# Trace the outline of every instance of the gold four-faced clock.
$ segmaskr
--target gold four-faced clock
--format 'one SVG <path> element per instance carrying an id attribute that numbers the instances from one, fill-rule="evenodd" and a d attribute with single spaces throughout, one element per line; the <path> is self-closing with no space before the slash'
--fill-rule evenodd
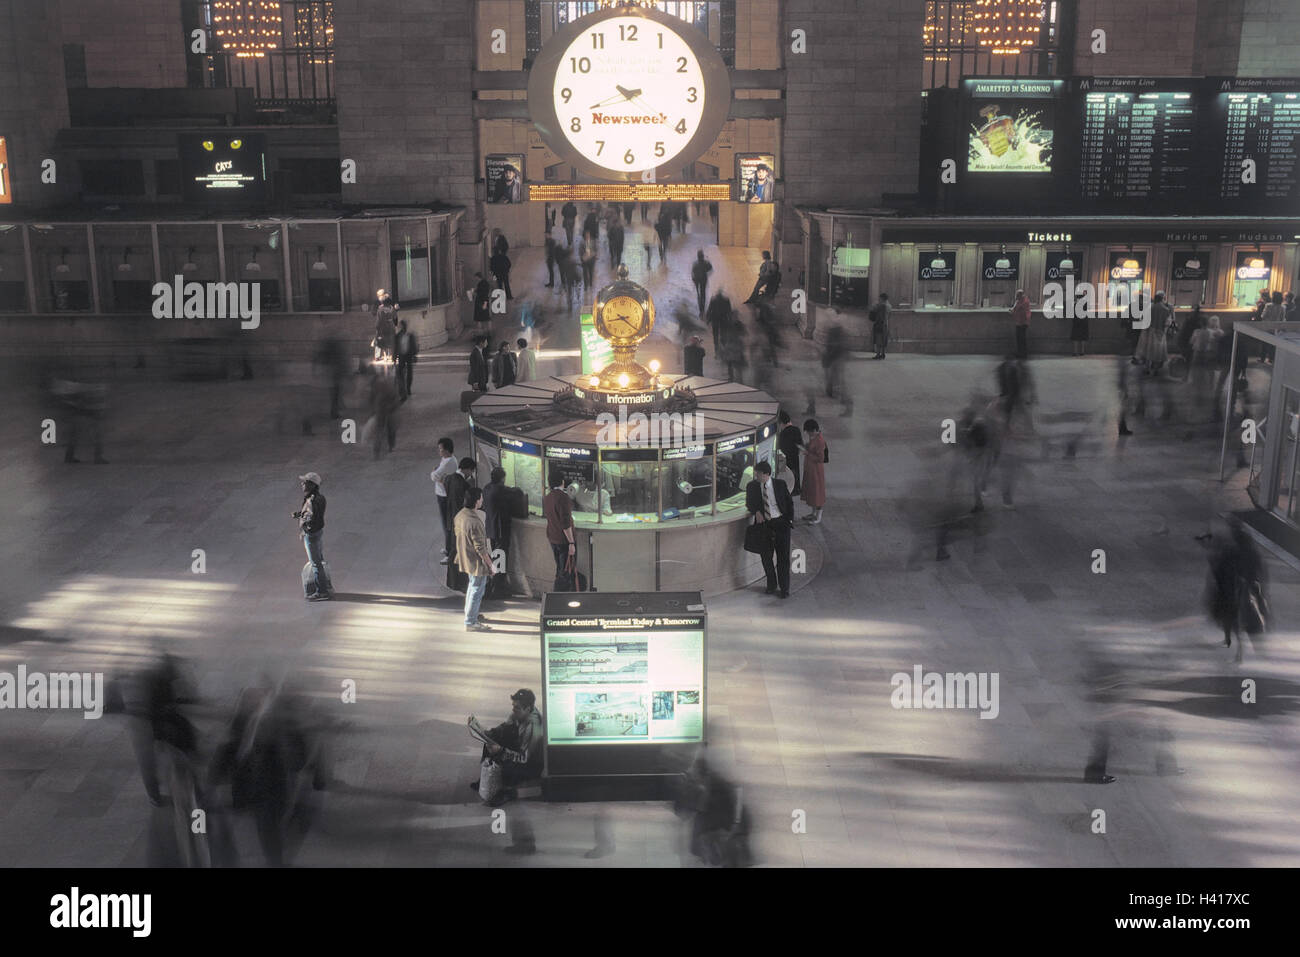
<path id="1" fill-rule="evenodd" d="M 611 343 L 613 360 L 599 372 L 602 387 L 622 391 L 648 388 L 654 376 L 634 359 L 637 345 L 648 337 L 653 327 L 655 316 L 653 300 L 645 288 L 627 279 L 627 268 L 623 264 L 618 271 L 619 279 L 597 291 L 593 308 L 593 323 L 598 334 Z"/>
<path id="2" fill-rule="evenodd" d="M 619 5 L 580 18 L 556 32 L 539 53 L 529 72 L 528 112 L 541 137 L 551 149 L 589 177 L 618 181 L 647 180 L 649 172 L 661 169 L 679 169 L 699 158 L 711 147 L 724 126 L 730 108 L 731 86 L 727 67 L 706 34 L 693 24 L 650 7 Z"/>

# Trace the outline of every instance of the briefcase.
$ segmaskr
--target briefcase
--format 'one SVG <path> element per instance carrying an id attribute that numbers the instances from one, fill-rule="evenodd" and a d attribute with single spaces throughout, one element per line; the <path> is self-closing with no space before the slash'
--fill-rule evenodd
<path id="1" fill-rule="evenodd" d="M 762 554 L 770 548 L 770 532 L 766 522 L 756 522 L 746 527 L 745 533 L 744 550 L 751 553 Z"/>

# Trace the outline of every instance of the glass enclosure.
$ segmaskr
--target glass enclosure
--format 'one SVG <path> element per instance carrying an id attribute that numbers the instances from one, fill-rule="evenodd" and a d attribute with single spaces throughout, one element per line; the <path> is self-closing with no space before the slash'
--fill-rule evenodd
<path id="1" fill-rule="evenodd" d="M 595 448 L 591 446 L 545 445 L 498 434 L 475 424 L 471 428 L 481 483 L 498 464 L 506 471 L 506 484 L 519 487 L 528 494 L 530 515 L 542 516 L 541 502 L 555 477 L 572 499 L 577 525 L 651 523 L 731 514 L 744 508 L 746 484 L 753 479 L 756 462 L 765 460 L 775 465 L 777 427 L 773 421 L 755 432 L 749 432 L 717 442 L 658 449 Z"/>

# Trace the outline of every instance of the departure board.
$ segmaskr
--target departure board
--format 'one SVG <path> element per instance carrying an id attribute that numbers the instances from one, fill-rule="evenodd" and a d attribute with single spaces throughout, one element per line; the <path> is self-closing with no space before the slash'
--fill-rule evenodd
<path id="1" fill-rule="evenodd" d="M 1300 84 L 1295 80 L 1262 80 L 1232 79 L 1220 81 L 1215 113 L 1216 131 L 1220 144 L 1217 190 L 1226 210 L 1292 212 L 1300 198 Z M 1253 160 L 1254 170 L 1248 170 L 1247 160 Z"/>
<path id="2" fill-rule="evenodd" d="M 1079 157 L 1079 185 L 1081 197 L 1100 206 L 1137 203 L 1178 205 L 1197 191 L 1194 171 L 1196 106 L 1192 88 L 1170 89 L 1165 81 L 1148 78 L 1094 78 L 1080 82 L 1083 112 Z"/>

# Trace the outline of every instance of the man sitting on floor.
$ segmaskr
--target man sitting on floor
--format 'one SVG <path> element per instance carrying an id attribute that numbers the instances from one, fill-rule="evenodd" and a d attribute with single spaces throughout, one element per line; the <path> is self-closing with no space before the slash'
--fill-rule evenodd
<path id="1" fill-rule="evenodd" d="M 482 757 L 495 759 L 502 767 L 502 792 L 488 803 L 496 806 L 515 797 L 514 788 L 521 782 L 540 777 L 543 769 L 544 724 L 542 714 L 535 706 L 535 695 L 531 689 L 521 689 L 510 696 L 512 708 L 510 719 L 487 732 L 490 743 L 484 743 Z M 478 791 L 479 782 L 475 781 L 469 786 Z"/>

